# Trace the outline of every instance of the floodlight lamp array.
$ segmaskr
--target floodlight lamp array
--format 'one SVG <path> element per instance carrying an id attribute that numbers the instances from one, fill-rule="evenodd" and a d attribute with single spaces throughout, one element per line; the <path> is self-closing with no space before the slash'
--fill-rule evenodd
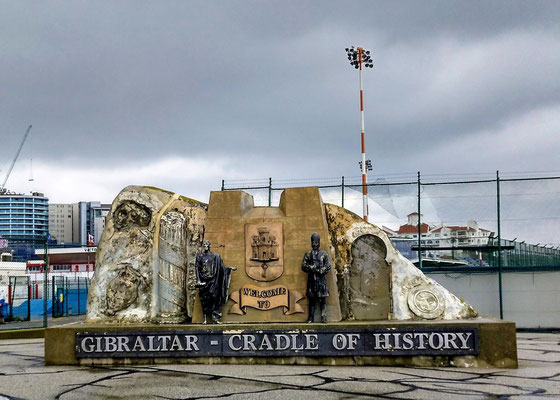
<path id="1" fill-rule="evenodd" d="M 355 49 L 353 45 L 349 48 L 344 48 L 347 53 L 347 57 L 350 63 L 355 69 L 359 69 L 359 54 L 361 50 L 362 56 L 362 64 L 367 68 L 373 68 L 373 60 L 371 56 L 369 51 L 359 48 Z"/>

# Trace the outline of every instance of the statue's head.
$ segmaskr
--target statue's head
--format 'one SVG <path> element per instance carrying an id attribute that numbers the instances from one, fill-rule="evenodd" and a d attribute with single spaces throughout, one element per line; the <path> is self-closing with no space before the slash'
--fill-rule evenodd
<path id="1" fill-rule="evenodd" d="M 320 247 L 320 235 L 316 232 L 311 235 L 311 245 L 313 250 L 318 250 Z"/>
<path id="2" fill-rule="evenodd" d="M 203 251 L 210 251 L 211 245 L 210 241 L 206 240 L 204 240 L 202 244 Z"/>

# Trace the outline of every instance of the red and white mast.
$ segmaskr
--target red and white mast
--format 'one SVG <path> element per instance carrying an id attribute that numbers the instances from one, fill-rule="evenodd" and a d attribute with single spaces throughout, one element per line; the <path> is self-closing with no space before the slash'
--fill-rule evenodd
<path id="1" fill-rule="evenodd" d="M 365 153 L 365 128 L 364 113 L 363 90 L 362 65 L 362 60 L 363 48 L 359 47 L 358 48 L 359 67 L 360 89 L 360 102 L 361 124 L 361 145 L 362 167 L 362 178 L 363 200 L 363 216 L 365 221 L 368 222 L 369 213 L 368 200 L 367 196 L 368 192 L 367 181 L 367 169 Z"/>
<path id="2" fill-rule="evenodd" d="M 350 48 L 346 48 L 346 50 L 350 64 L 359 70 L 360 100 L 361 126 L 361 160 L 360 164 L 362 173 L 363 212 L 363 217 L 365 221 L 368 221 L 369 213 L 368 200 L 367 171 L 372 169 L 370 160 L 366 160 L 365 151 L 365 126 L 364 111 L 363 88 L 363 78 L 362 76 L 363 66 L 371 68 L 373 67 L 373 61 L 370 56 L 370 52 L 358 47 L 356 51 L 353 46 Z"/>

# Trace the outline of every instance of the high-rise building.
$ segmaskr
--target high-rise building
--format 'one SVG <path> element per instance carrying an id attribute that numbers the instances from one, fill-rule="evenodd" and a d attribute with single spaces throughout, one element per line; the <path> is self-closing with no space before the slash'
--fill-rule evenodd
<path id="1" fill-rule="evenodd" d="M 100 239 L 105 226 L 105 220 L 110 210 L 111 205 L 98 202 L 80 202 L 71 204 L 50 204 L 49 209 L 50 233 L 52 238 L 57 240 L 59 244 L 67 244 L 71 243 L 83 245 L 90 245 L 90 234 L 93 239 L 93 244 L 97 245 Z"/>
<path id="2" fill-rule="evenodd" d="M 79 217 L 78 230 L 76 235 L 79 239 L 79 243 L 83 245 L 89 245 L 89 235 L 93 236 L 93 244 L 97 245 L 101 237 L 101 235 L 105 227 L 105 220 L 110 210 L 111 204 L 103 204 L 99 202 L 80 202 L 76 204 Z"/>
<path id="3" fill-rule="evenodd" d="M 41 193 L 34 192 L 28 195 L 5 192 L 0 195 L 0 247 L 3 247 L 2 251 L 8 251 L 12 253 L 15 261 L 24 260 L 30 257 L 34 257 L 34 248 L 42 246 L 49 231 L 48 220 L 48 199 Z"/>
<path id="4" fill-rule="evenodd" d="M 58 244 L 76 243 L 78 241 L 73 238 L 73 204 L 48 204 L 49 232 L 51 236 L 51 239 L 56 240 Z"/>

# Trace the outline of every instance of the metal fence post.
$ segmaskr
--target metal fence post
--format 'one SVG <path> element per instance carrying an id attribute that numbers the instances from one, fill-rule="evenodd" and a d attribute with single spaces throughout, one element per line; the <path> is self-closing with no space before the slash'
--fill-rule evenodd
<path id="1" fill-rule="evenodd" d="M 11 277 L 8 277 L 9 281 L 8 290 L 8 298 L 9 310 L 8 315 L 11 320 L 13 317 L 13 287 Z"/>
<path id="2" fill-rule="evenodd" d="M 272 179 L 270 176 L 269 180 L 268 195 L 268 206 L 271 207 L 272 188 Z"/>
<path id="3" fill-rule="evenodd" d="M 64 277 L 63 301 L 65 312 L 64 316 L 69 316 L 68 311 L 68 278 L 66 277 Z"/>
<path id="4" fill-rule="evenodd" d="M 420 171 L 418 171 L 417 176 L 417 180 L 418 194 L 417 192 L 418 200 L 418 205 L 417 209 L 418 215 L 418 265 L 419 269 L 422 269 L 422 260 L 421 237 L 421 178 Z"/>
<path id="5" fill-rule="evenodd" d="M 222 178 L 221 191 L 224 191 L 225 187 L 225 182 Z"/>
<path id="6" fill-rule="evenodd" d="M 498 246 L 498 267 L 499 289 L 499 299 L 500 319 L 503 319 L 503 302 L 502 279 L 502 261 L 501 238 L 501 221 L 500 198 L 500 182 L 499 171 L 496 171 L 497 195 L 497 224 Z"/>
<path id="7" fill-rule="evenodd" d="M 32 292 L 31 288 L 30 279 L 28 276 L 26 281 L 28 294 L 27 311 L 27 319 L 25 320 L 30 321 L 31 319 L 31 306 Z"/>
<path id="8" fill-rule="evenodd" d="M 341 189 L 342 206 L 343 209 L 344 207 L 344 195 L 345 185 L 345 181 L 344 176 L 342 176 Z"/>
<path id="9" fill-rule="evenodd" d="M 52 280 L 51 288 L 52 294 L 52 316 L 54 319 L 55 315 L 55 310 L 57 307 L 56 308 L 57 299 L 55 291 L 55 278 L 53 275 Z"/>
<path id="10" fill-rule="evenodd" d="M 48 314 L 47 316 L 48 308 L 48 236 L 45 236 L 44 249 L 44 255 L 43 278 L 44 279 L 43 286 L 43 327 L 47 329 L 48 323 Z M 53 313 L 54 311 L 54 301 L 53 302 Z M 53 298 L 54 299 L 54 295 Z"/>
<path id="11" fill-rule="evenodd" d="M 82 314 L 81 313 L 80 304 L 80 295 L 81 297 L 80 288 L 80 279 L 78 276 L 77 281 L 77 289 L 78 297 L 77 301 L 78 315 Z"/>

